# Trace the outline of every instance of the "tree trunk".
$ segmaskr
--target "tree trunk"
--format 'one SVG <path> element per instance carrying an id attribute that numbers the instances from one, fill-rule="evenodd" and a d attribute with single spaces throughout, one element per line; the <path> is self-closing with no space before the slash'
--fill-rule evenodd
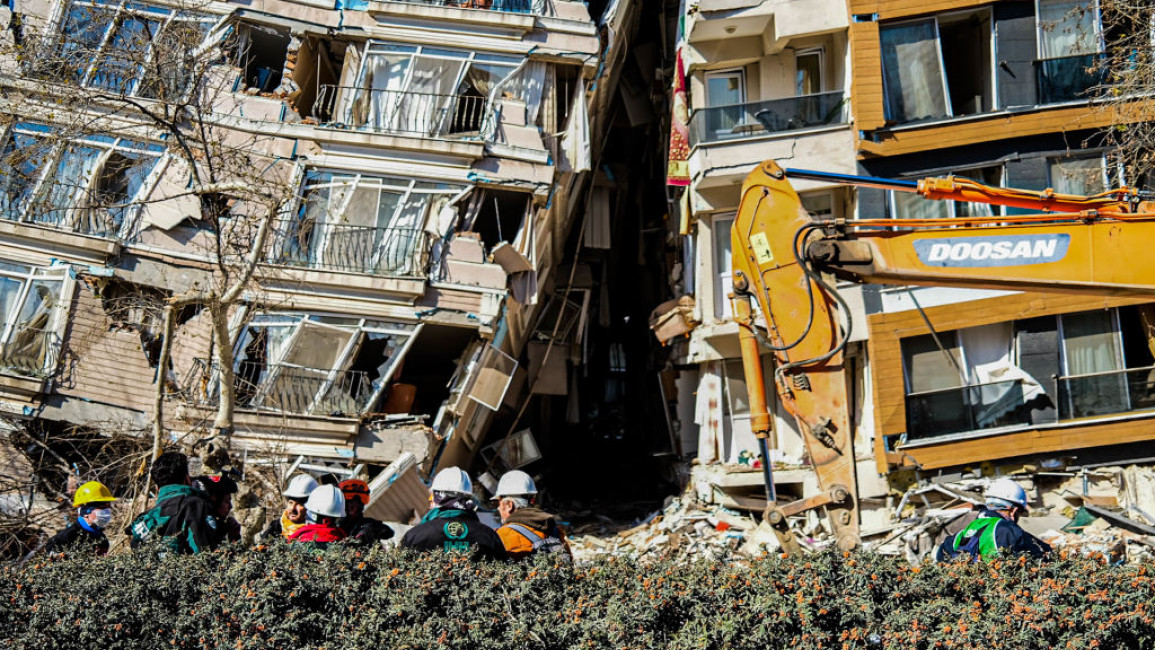
<path id="1" fill-rule="evenodd" d="M 217 370 L 219 374 L 219 402 L 216 416 L 212 427 L 217 434 L 228 436 L 232 434 L 235 399 L 235 373 L 232 347 L 233 343 L 229 330 L 227 305 L 223 305 L 214 299 L 209 306 L 216 341 L 215 352 Z"/>

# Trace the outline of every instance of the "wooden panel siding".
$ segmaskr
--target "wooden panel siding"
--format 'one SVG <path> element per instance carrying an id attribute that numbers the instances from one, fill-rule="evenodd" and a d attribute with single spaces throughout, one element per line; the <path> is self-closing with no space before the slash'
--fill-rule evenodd
<path id="1" fill-rule="evenodd" d="M 966 9 L 983 7 L 991 5 L 990 0 L 937 0 L 928 2 L 916 0 L 858 0 L 849 2 L 851 16 L 877 14 L 880 21 L 892 20 Z"/>
<path id="2" fill-rule="evenodd" d="M 1016 113 L 997 113 L 987 117 L 973 116 L 956 121 L 916 128 L 876 132 L 872 136 L 880 141 L 859 140 L 859 158 L 864 159 L 877 156 L 892 156 L 1049 133 L 1063 133 L 1137 121 L 1150 114 L 1151 107 L 1132 106 L 1129 110 L 1119 110 L 1116 106 L 1079 106 L 1056 109 L 1039 108 L 1030 112 Z M 881 94 L 877 109 L 882 110 Z M 859 128 L 870 129 L 864 123 Z"/>
<path id="3" fill-rule="evenodd" d="M 55 393 L 146 412 L 151 409 L 152 402 L 154 370 L 149 364 L 137 332 L 119 328 L 105 313 L 101 301 L 88 286 L 81 284 L 73 308 L 72 322 L 65 341 L 61 374 Z"/>
<path id="4" fill-rule="evenodd" d="M 873 380 L 874 416 L 874 449 L 877 469 L 884 474 L 889 468 L 885 447 L 885 437 L 906 432 L 905 386 L 901 347 L 901 339 L 930 333 L 929 329 L 917 309 L 893 313 L 875 314 L 868 317 L 869 336 L 868 352 Z M 1151 302 L 1146 298 L 1090 297 L 1078 295 L 1023 293 L 1014 295 L 940 306 L 924 309 L 926 317 L 938 332 L 1042 316 L 1070 313 Z M 915 463 L 938 462 L 935 458 L 946 458 L 951 454 L 940 450 L 958 445 L 969 453 L 987 454 L 983 460 L 1052 450 L 1047 444 L 1065 444 L 1057 441 L 1074 439 L 1069 431 L 1061 436 L 1035 433 L 1051 442 L 1039 442 L 1040 447 L 1028 446 L 1009 454 L 1001 447 L 988 443 L 999 436 L 982 438 L 989 444 L 975 446 L 966 441 L 903 450 Z M 960 458 L 955 464 L 974 462 L 974 457 Z M 1115 444 L 1106 440 L 1095 444 Z M 1155 427 L 1149 427 L 1154 439 Z"/>
<path id="5" fill-rule="evenodd" d="M 882 67 L 880 55 L 879 27 L 877 22 L 850 23 L 849 28 L 849 45 L 852 53 L 853 69 L 851 95 L 852 108 L 857 128 L 861 130 L 873 130 L 885 126 L 886 121 L 884 107 L 882 76 Z"/>

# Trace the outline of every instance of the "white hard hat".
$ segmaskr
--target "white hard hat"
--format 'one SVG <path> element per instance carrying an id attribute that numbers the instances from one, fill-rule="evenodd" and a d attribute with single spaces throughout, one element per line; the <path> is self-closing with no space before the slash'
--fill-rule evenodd
<path id="1" fill-rule="evenodd" d="M 532 478 L 525 472 L 518 470 L 513 470 L 503 475 L 498 484 L 495 494 L 496 497 L 504 497 L 517 496 L 536 495 L 538 491 Z"/>
<path id="2" fill-rule="evenodd" d="M 317 482 L 310 476 L 306 474 L 298 474 L 291 479 L 288 485 L 282 494 L 286 497 L 290 498 L 303 499 L 309 496 L 318 486 Z"/>
<path id="3" fill-rule="evenodd" d="M 437 492 L 445 492 L 467 494 L 472 494 L 473 490 L 472 486 L 472 482 L 468 474 L 464 471 L 457 467 L 450 467 L 440 470 L 432 481 L 431 490 Z"/>
<path id="4" fill-rule="evenodd" d="M 1016 482 L 1009 478 L 1000 478 L 992 483 L 984 493 L 987 507 L 1002 508 L 1019 507 L 1027 510 L 1027 496 L 1025 490 Z"/>
<path id="5" fill-rule="evenodd" d="M 316 488 L 309 496 L 305 506 L 306 510 L 318 515 L 337 518 L 346 516 L 344 495 L 337 486 L 325 485 Z"/>

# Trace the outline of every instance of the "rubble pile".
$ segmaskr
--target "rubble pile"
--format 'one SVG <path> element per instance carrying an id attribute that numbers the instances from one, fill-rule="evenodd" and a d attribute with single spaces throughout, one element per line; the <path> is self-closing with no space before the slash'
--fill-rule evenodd
<path id="1" fill-rule="evenodd" d="M 751 547 L 750 540 L 759 539 L 764 534 L 755 518 L 719 506 L 699 504 L 689 491 L 680 497 L 670 499 L 665 507 L 653 513 L 631 528 L 614 532 L 608 520 L 574 527 L 569 539 L 576 560 L 580 562 L 611 556 L 624 556 L 641 559 L 657 559 L 663 557 L 677 559 L 722 559 L 737 553 L 746 553 Z"/>

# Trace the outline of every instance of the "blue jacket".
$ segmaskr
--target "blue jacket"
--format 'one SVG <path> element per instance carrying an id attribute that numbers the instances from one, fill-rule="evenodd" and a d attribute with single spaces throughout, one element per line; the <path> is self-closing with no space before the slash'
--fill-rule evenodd
<path id="1" fill-rule="evenodd" d="M 983 531 L 993 543 L 994 552 L 1000 554 L 1018 554 L 1025 553 L 1035 558 L 1044 558 L 1051 550 L 1050 546 L 1024 530 L 1015 522 L 990 509 L 984 509 L 979 515 L 977 521 L 984 519 L 996 519 L 992 524 L 993 531 Z M 949 562 L 959 555 L 964 544 L 964 536 L 971 527 L 947 538 L 942 543 L 936 553 L 936 560 L 940 562 Z"/>

